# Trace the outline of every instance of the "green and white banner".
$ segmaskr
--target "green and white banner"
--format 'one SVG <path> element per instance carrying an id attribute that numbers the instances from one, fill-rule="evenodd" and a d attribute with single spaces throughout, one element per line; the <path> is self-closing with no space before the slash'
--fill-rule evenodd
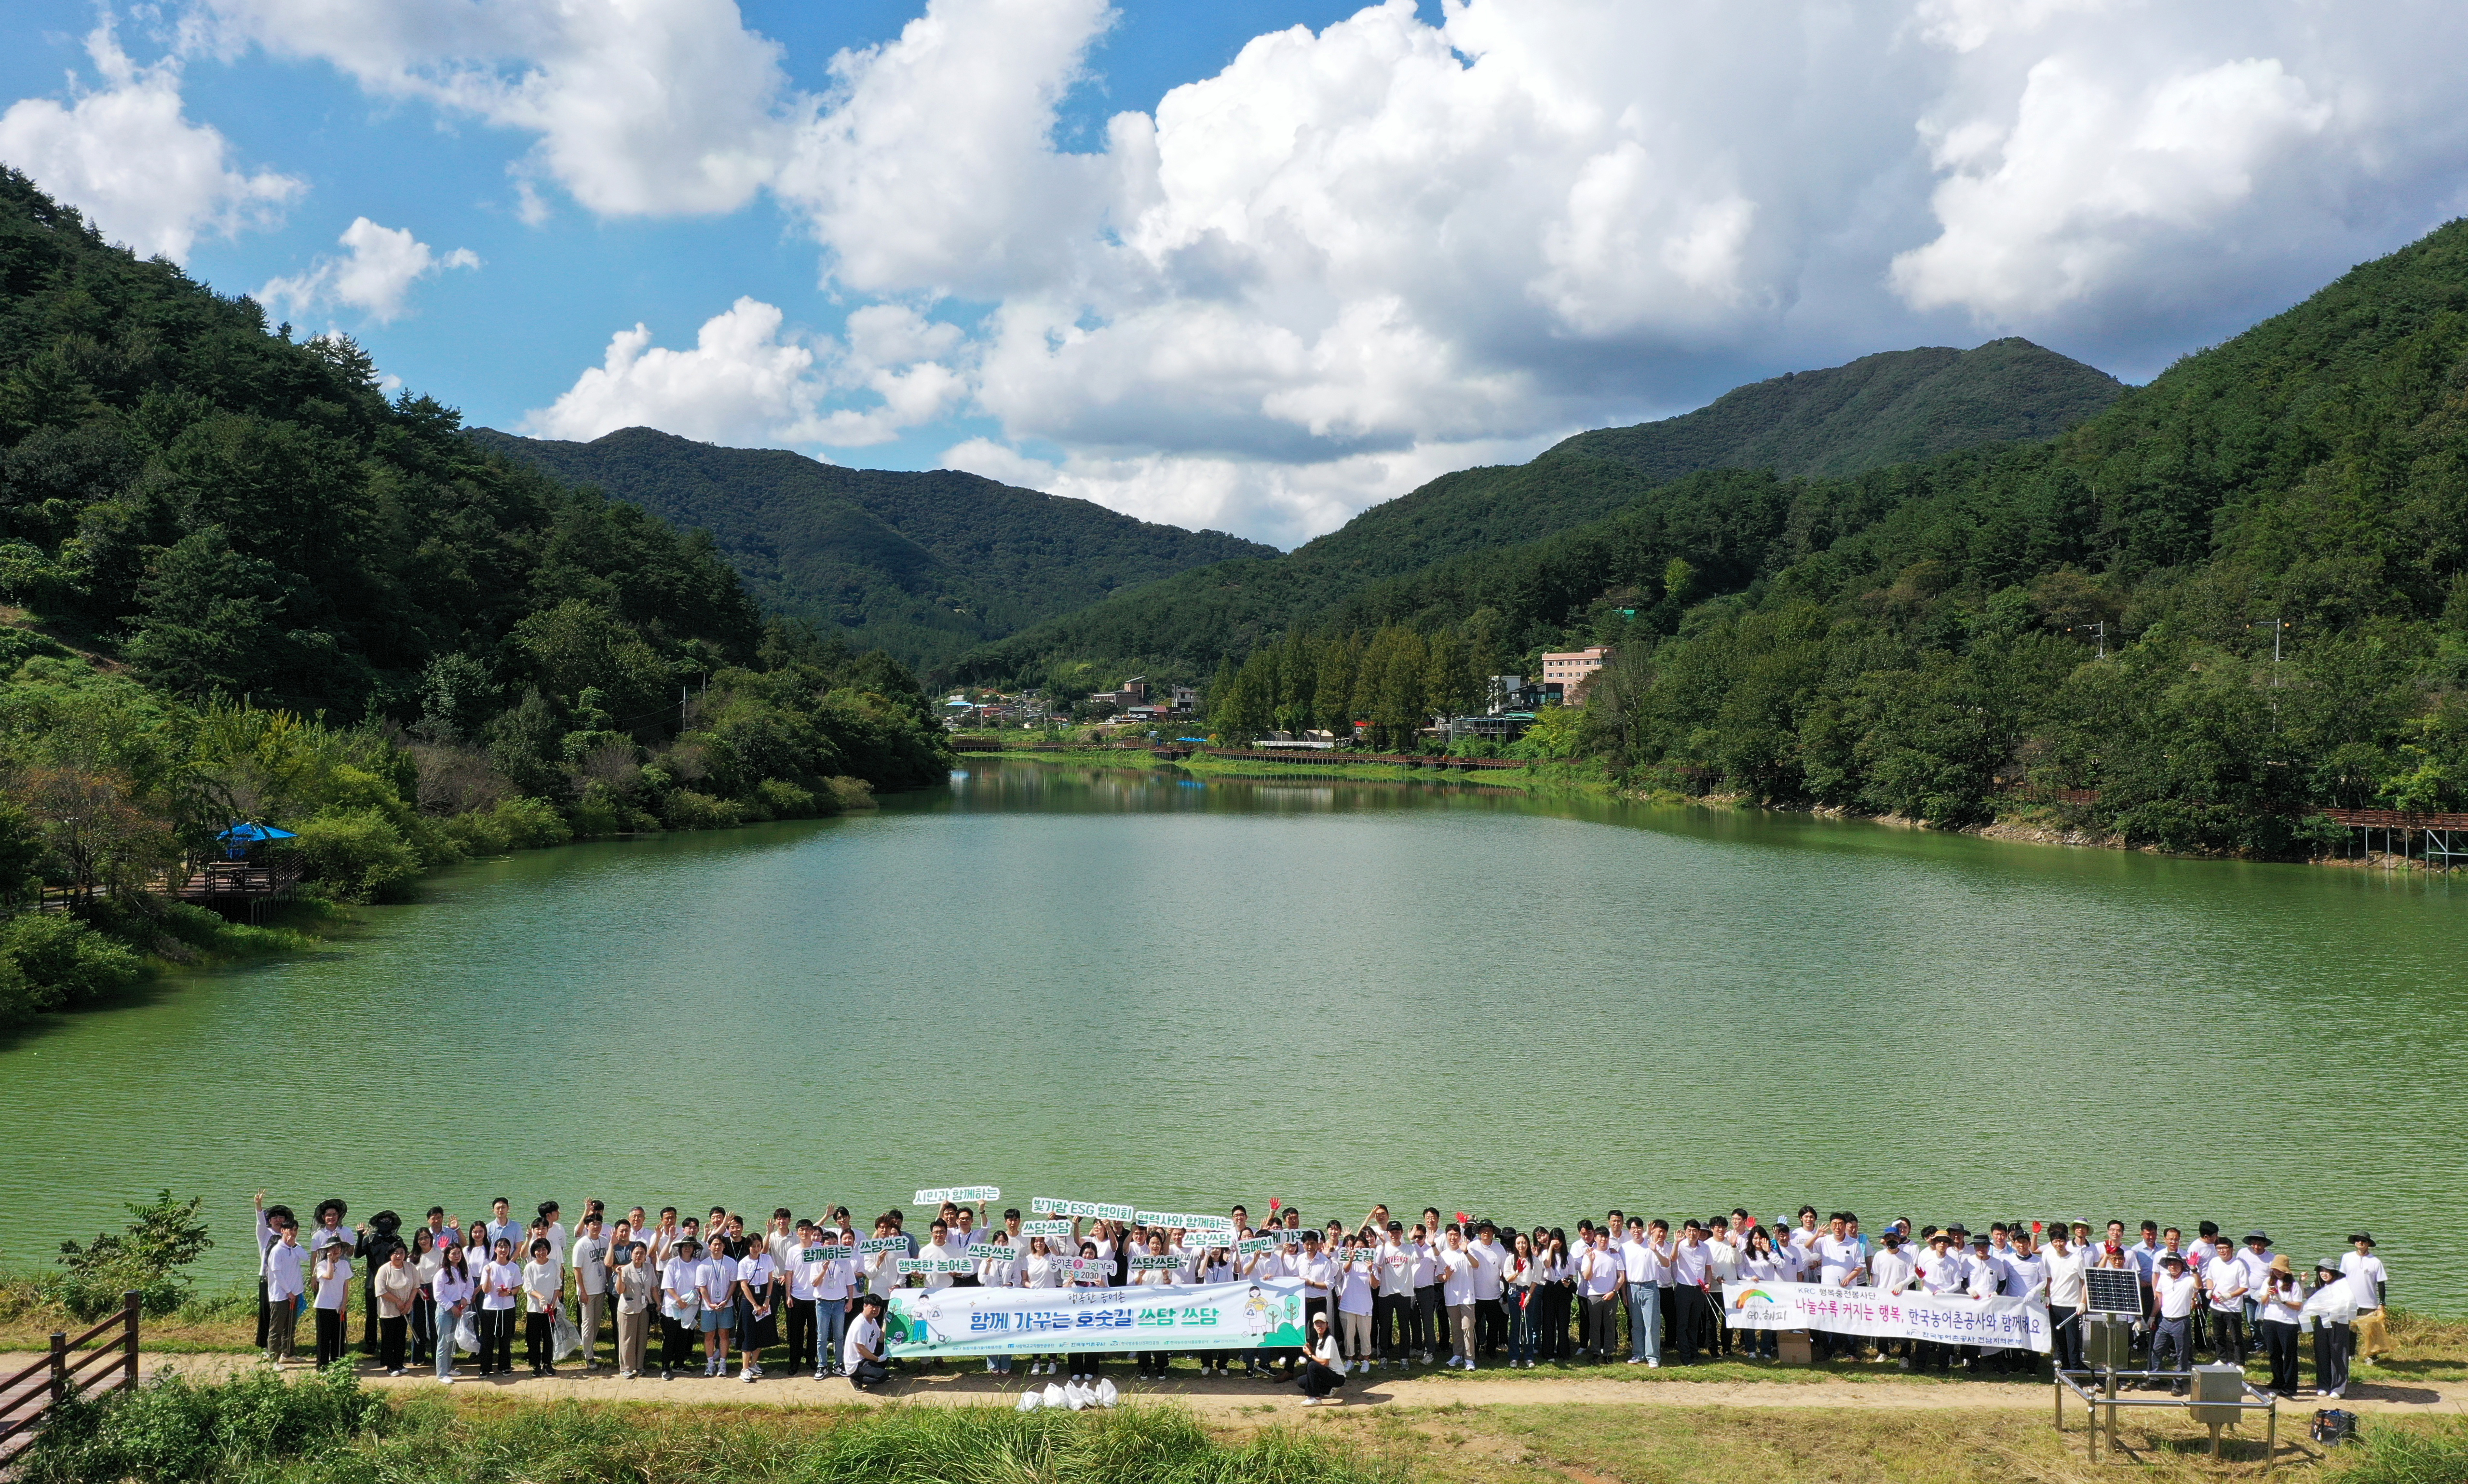
<path id="1" fill-rule="evenodd" d="M 969 1274 L 975 1270 L 977 1264 L 971 1258 L 901 1258 L 896 1261 L 897 1271 L 902 1274 Z"/>
<path id="2" fill-rule="evenodd" d="M 1020 1255 L 1022 1248 L 997 1243 L 982 1243 L 969 1248 L 970 1256 L 981 1262 L 1009 1262 L 1017 1260 Z"/>
<path id="3" fill-rule="evenodd" d="M 858 1244 L 860 1253 L 869 1256 L 885 1251 L 897 1251 L 904 1254 L 909 1250 L 907 1239 L 903 1237 L 862 1238 Z"/>
<path id="4" fill-rule="evenodd" d="M 1280 1244 L 1280 1238 L 1264 1236 L 1239 1240 L 1234 1245 L 1233 1252 L 1239 1258 L 1265 1251 L 1272 1250 Z"/>
<path id="5" fill-rule="evenodd" d="M 1170 1288 L 1047 1289 L 955 1288 L 942 1290 L 900 1290 L 888 1296 L 887 1353 L 894 1357 L 933 1357 L 1137 1350 L 1223 1350 L 1298 1347 L 1305 1343 L 1302 1285 L 1297 1279 L 1268 1279 L 1255 1282 Z"/>
<path id="6" fill-rule="evenodd" d="M 915 1201 L 920 1204 L 938 1205 L 944 1202 L 966 1203 L 983 1200 L 990 1201 L 1000 1198 L 999 1188 L 992 1185 L 919 1189 L 916 1193 Z"/>
<path id="7" fill-rule="evenodd" d="M 1049 1238 L 1067 1237 L 1071 1235 L 1073 1222 L 1068 1220 L 1048 1220 L 1044 1221 L 1024 1221 L 1019 1227 L 1021 1237 L 1044 1237 Z"/>
<path id="8" fill-rule="evenodd" d="M 1230 1218 L 1193 1213 L 1142 1210 L 1135 1210 L 1132 1220 L 1139 1225 L 1190 1231 L 1210 1230 L 1231 1231 L 1234 1226 Z"/>
<path id="9" fill-rule="evenodd" d="M 1966 1294 L 1943 1294 L 1767 1281 L 1731 1282 L 1721 1292 L 1725 1324 L 1734 1329 L 1808 1329 L 1864 1336 L 1915 1338 L 1946 1344 L 2050 1352 L 2050 1317 L 2044 1302 L 2014 1297 L 1973 1298 Z"/>
<path id="10" fill-rule="evenodd" d="M 1031 1212 L 1045 1216 L 1128 1221 L 1133 1220 L 1134 1208 L 1131 1204 L 1114 1204 L 1069 1200 L 1053 1198 L 1032 1198 Z"/>
<path id="11" fill-rule="evenodd" d="M 1183 1259 L 1173 1255 L 1135 1254 L 1130 1258 L 1129 1267 L 1131 1271 L 1174 1270 L 1182 1266 Z"/>

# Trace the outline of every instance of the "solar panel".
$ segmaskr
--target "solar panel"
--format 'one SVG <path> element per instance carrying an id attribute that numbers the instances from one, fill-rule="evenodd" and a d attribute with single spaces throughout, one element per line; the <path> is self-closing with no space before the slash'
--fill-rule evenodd
<path id="1" fill-rule="evenodd" d="M 2139 1315 L 2143 1307 L 2137 1272 L 2130 1268 L 2122 1269 L 2102 1267 L 2087 1269 L 2085 1273 L 2087 1313 Z"/>

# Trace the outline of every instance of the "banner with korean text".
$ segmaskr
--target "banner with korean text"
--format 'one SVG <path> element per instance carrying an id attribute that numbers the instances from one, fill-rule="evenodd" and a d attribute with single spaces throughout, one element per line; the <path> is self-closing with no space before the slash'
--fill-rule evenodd
<path id="1" fill-rule="evenodd" d="M 1896 1293 L 1871 1288 L 1839 1288 L 1822 1285 L 1761 1281 L 1732 1283 L 1724 1290 L 1723 1312 L 1725 1322 L 1733 1329 L 1811 1330 L 1998 1349 L 2027 1349 L 2046 1354 L 2050 1348 L 2050 1324 L 2045 1302 L 2006 1297 L 1977 1298 L 1908 1291 Z"/>
<path id="2" fill-rule="evenodd" d="M 1291 1278 L 1213 1285 L 1073 1289 L 952 1288 L 932 1291 L 906 1288 L 890 1292 L 886 1321 L 887 1354 L 893 1357 L 975 1356 L 1131 1350 L 1246 1350 L 1305 1344 L 1302 1283 Z"/>

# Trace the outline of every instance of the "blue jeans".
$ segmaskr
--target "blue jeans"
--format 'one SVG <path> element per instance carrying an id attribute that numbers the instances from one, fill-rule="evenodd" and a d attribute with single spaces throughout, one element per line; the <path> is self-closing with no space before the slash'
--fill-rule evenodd
<path id="1" fill-rule="evenodd" d="M 437 1335 L 434 1360 L 436 1377 L 441 1381 L 454 1375 L 455 1346 L 454 1333 L 461 1316 L 440 1308 L 437 1312 L 435 1320 Z"/>
<path id="2" fill-rule="evenodd" d="M 1661 1341 L 1660 1308 L 1660 1288 L 1651 1284 L 1631 1284 L 1630 1291 L 1632 1358 L 1659 1361 Z"/>
<path id="3" fill-rule="evenodd" d="M 845 1298 L 815 1299 L 817 1342 L 816 1357 L 816 1370 L 818 1375 L 838 1365 L 845 1337 L 847 1315 Z"/>
<path id="4" fill-rule="evenodd" d="M 1512 1288 L 1504 1294 L 1503 1299 L 1510 1324 L 1509 1351 L 1511 1363 L 1531 1362 L 1536 1358 L 1538 1324 L 1543 1302 L 1538 1291 L 1526 1289 L 1527 1302 L 1519 1304 L 1515 1296 L 1520 1290 Z"/>

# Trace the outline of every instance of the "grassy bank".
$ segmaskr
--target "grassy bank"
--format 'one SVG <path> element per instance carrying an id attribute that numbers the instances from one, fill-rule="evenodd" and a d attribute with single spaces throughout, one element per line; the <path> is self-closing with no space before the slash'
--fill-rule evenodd
<path id="1" fill-rule="evenodd" d="M 234 1480 L 257 1484 L 645 1480 L 670 1484 L 1404 1484 L 1734 1483 L 1743 1478 L 1865 1484 L 1979 1484 L 2128 1475 L 2160 1483 L 2251 1476 L 2264 1450 L 2260 1437 L 2233 1436 L 2216 1464 L 2204 1454 L 2206 1434 L 2176 1413 L 2135 1422 L 2122 1437 L 2137 1467 L 2086 1464 L 2081 1421 L 2061 1434 L 2037 1408 L 1900 1412 L 1697 1406 L 1518 1405 L 1295 1409 L 1291 1401 L 1263 1404 L 1256 1417 L 1205 1422 L 1177 1405 L 1138 1404 L 1086 1413 L 926 1406 L 799 1408 L 526 1402 L 432 1392 L 388 1401 L 337 1375 L 285 1381 L 262 1373 L 209 1386 L 172 1380 L 71 1413 L 39 1443 L 23 1475 L 29 1484 Z M 2431 1484 L 2468 1477 L 2468 1426 L 2456 1419 L 2374 1419 L 2358 1445 L 2327 1457 L 2284 1431 L 2277 1463 L 2331 1484 Z"/>

